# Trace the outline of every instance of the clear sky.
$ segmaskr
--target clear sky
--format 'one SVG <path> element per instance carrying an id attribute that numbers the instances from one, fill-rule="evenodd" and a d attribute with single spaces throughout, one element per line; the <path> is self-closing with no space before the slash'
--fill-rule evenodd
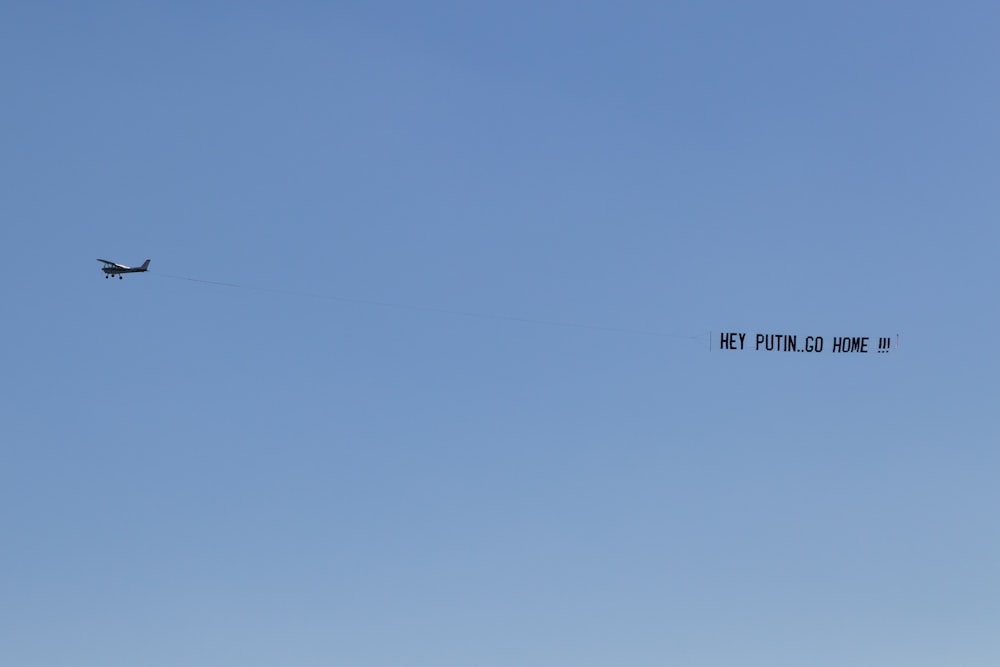
<path id="1" fill-rule="evenodd" d="M 3 3 L 0 13 L 0 147 L 3 332 L 0 418 L 0 662 L 28 666 L 605 666 L 915 667 L 1000 665 L 999 331 L 1000 9 L 992 2 L 504 2 Z M 897 336 L 889 355 L 720 351 L 720 331 L 833 336 Z M 150 273 L 105 280 L 95 257 L 136 265 L 151 257 Z"/>

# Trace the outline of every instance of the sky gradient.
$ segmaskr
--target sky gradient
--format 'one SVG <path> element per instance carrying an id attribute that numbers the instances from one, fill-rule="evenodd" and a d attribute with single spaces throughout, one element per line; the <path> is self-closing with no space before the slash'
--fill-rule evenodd
<path id="1" fill-rule="evenodd" d="M 574 665 L 988 667 L 1000 663 L 1000 531 L 997 318 L 1000 12 L 992 3 L 646 2 L 398 3 L 5 3 L 0 10 L 3 356 L 0 402 L 0 662 L 21 665 L 357 665 Z M 900 337 L 890 354 L 806 354 L 719 350 L 720 332 Z M 105 281 L 95 257 L 136 265 L 151 257 L 150 273 Z"/>

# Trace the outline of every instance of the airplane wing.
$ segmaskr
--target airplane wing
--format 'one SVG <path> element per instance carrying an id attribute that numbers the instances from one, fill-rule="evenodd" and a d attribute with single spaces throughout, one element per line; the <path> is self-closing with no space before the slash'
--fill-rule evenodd
<path id="1" fill-rule="evenodd" d="M 103 259 L 98 258 L 97 261 L 104 263 L 106 265 L 124 269 L 130 268 L 129 267 L 119 264 Z"/>

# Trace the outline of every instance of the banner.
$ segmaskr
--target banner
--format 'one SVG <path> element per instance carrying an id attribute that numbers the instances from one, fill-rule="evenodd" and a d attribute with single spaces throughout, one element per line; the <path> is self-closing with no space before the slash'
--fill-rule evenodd
<path id="1" fill-rule="evenodd" d="M 719 349 L 728 351 L 739 350 L 748 350 L 764 352 L 786 352 L 852 354 L 887 353 L 899 347 L 899 338 L 898 333 L 894 338 L 887 336 L 872 337 L 868 336 L 809 336 L 767 333 L 726 332 L 719 334 Z"/>

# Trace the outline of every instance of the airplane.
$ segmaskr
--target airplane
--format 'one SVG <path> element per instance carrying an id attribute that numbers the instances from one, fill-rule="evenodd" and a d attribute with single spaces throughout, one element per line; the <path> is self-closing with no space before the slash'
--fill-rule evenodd
<path id="1" fill-rule="evenodd" d="M 123 279 L 121 274 L 128 273 L 147 272 L 150 260 L 146 259 L 144 263 L 139 267 L 130 267 L 112 262 L 103 259 L 96 260 L 105 264 L 101 269 L 105 274 L 106 279 L 114 275 L 118 275 L 119 279 Z"/>

